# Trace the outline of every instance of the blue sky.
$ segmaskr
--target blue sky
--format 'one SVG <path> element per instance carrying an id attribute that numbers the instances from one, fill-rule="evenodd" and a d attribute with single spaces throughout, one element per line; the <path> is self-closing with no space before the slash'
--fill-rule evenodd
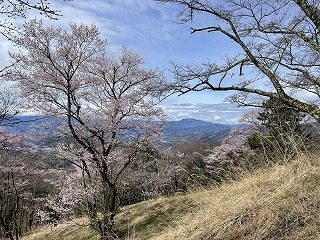
<path id="1" fill-rule="evenodd" d="M 200 17 L 199 21 L 189 24 L 178 24 L 175 20 L 180 8 L 172 4 L 160 4 L 151 0 L 74 0 L 70 2 L 65 2 L 61 0 L 54 0 L 50 6 L 54 9 L 60 9 L 63 15 L 58 21 L 44 20 L 46 24 L 67 29 L 70 22 L 90 24 L 96 24 L 101 32 L 102 37 L 108 40 L 110 55 L 118 55 L 123 45 L 130 47 L 145 58 L 145 67 L 150 68 L 158 68 L 165 71 L 166 76 L 171 80 L 170 65 L 171 61 L 182 64 L 193 63 L 200 63 L 208 61 L 221 62 L 223 58 L 234 51 L 231 41 L 218 34 L 199 33 L 190 35 L 190 26 L 204 26 L 214 20 Z M 245 110 L 223 101 L 229 93 L 215 93 L 208 91 L 207 92 L 189 93 L 180 97 L 172 96 L 165 100 L 161 105 L 167 113 L 170 120 L 179 120 L 185 118 L 194 118 L 213 122 L 226 123 L 235 123 Z M 6 52 L 13 50 L 11 44 L 2 38 L 0 42 L 0 52 L 1 66 L 10 62 Z M 27 18 L 42 18 L 33 12 L 28 14 Z M 23 21 L 15 20 L 15 25 L 21 26 Z"/>

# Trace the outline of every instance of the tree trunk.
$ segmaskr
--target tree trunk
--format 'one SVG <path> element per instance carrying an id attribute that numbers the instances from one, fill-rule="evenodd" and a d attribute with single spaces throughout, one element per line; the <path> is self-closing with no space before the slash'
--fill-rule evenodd
<path id="1" fill-rule="evenodd" d="M 103 215 L 102 223 L 100 225 L 100 229 L 101 239 L 106 240 L 112 240 L 119 239 L 115 232 L 113 231 L 114 223 L 114 218 L 115 218 L 118 207 L 117 199 L 118 195 L 116 186 L 110 182 L 107 184 L 105 184 L 105 193 L 106 193 L 104 197 L 105 201 L 105 207 Z"/>
<path id="2" fill-rule="evenodd" d="M 304 12 L 311 20 L 319 31 L 320 31 L 320 9 L 316 7 L 316 6 L 312 4 L 307 4 L 309 3 L 305 0 L 294 0 L 294 1 Z"/>
<path id="3" fill-rule="evenodd" d="M 9 231 L 8 236 L 10 239 L 10 240 L 14 240 L 14 237 L 11 231 L 10 233 Z"/>

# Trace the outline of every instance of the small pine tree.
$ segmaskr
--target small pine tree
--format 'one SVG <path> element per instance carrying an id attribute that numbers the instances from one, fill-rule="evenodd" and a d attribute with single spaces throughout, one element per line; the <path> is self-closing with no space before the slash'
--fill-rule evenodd
<path id="1" fill-rule="evenodd" d="M 268 158 L 278 159 L 279 158 L 288 160 L 297 155 L 305 147 L 310 137 L 310 133 L 308 130 L 308 126 L 302 121 L 305 119 L 306 115 L 295 108 L 287 105 L 277 99 L 270 98 L 263 103 L 264 110 L 258 114 L 257 118 L 264 130 L 262 133 L 252 135 L 248 142 L 253 149 L 263 149 L 268 156 Z"/>
<path id="2" fill-rule="evenodd" d="M 306 128 L 302 121 L 306 116 L 306 114 L 301 112 L 295 108 L 286 105 L 282 102 L 277 99 L 270 99 L 264 102 L 263 105 L 264 111 L 260 112 L 257 118 L 261 123 L 261 125 L 265 127 L 270 135 L 276 137 L 281 134 L 290 134 L 301 135 L 305 132 Z"/>

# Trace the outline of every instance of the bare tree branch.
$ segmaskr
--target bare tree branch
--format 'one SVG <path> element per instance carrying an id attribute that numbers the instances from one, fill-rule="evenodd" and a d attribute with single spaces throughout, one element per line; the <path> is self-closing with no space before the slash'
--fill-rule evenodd
<path id="1" fill-rule="evenodd" d="M 236 91 L 246 94 L 246 98 L 238 98 L 240 106 L 245 104 L 244 99 L 248 102 L 250 94 L 263 97 L 277 99 L 287 105 L 298 109 L 309 114 L 320 122 L 320 102 L 319 95 L 320 83 L 319 79 L 320 57 L 319 33 L 320 21 L 319 6 L 316 1 L 296 0 L 267 1 L 258 0 L 254 2 L 247 0 L 226 0 L 217 5 L 214 1 L 178 0 L 159 0 L 159 2 L 175 3 L 180 5 L 183 9 L 179 16 L 182 23 L 191 21 L 196 26 L 197 14 L 210 17 L 213 21 L 204 27 L 191 27 L 191 34 L 204 32 L 221 34 L 232 40 L 235 45 L 241 48 L 240 52 L 236 53 L 236 57 L 229 57 L 224 65 L 220 66 L 210 63 L 197 66 L 178 66 L 176 63 L 173 67 L 176 79 L 176 90 L 183 94 L 193 91 L 211 90 L 216 91 Z M 292 92 L 310 93 L 311 101 L 307 98 L 295 97 Z M 240 72 L 239 77 L 235 77 L 235 72 Z M 254 75 L 259 76 L 259 78 L 252 77 Z M 268 89 L 264 86 L 268 84 Z"/>

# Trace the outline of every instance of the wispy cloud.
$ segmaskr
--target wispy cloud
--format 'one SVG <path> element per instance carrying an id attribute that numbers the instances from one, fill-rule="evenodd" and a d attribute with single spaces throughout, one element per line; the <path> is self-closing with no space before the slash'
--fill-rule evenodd
<path id="1" fill-rule="evenodd" d="M 186 118 L 191 118 L 203 120 L 211 122 L 224 123 L 238 123 L 238 119 L 243 115 L 243 113 L 250 110 L 250 108 L 238 108 L 235 104 L 229 103 L 223 103 L 205 104 L 201 103 L 191 104 L 168 103 L 162 105 L 170 120 L 180 120 Z"/>
<path id="2" fill-rule="evenodd" d="M 180 25 L 175 23 L 175 18 L 178 11 L 178 6 L 171 4 L 159 4 L 152 0 L 95 0 L 91 1 L 83 0 L 74 0 L 72 1 L 52 1 L 51 6 L 54 9 L 59 9 L 63 15 L 59 20 L 55 21 L 43 18 L 45 25 L 68 29 L 71 22 L 75 23 L 94 24 L 100 29 L 102 37 L 108 40 L 109 46 L 109 53 L 112 55 L 118 55 L 123 45 L 132 48 L 144 57 L 146 62 L 145 66 L 153 68 L 156 67 L 166 71 L 169 81 L 171 77 L 169 61 L 174 61 L 178 63 L 198 63 L 210 60 L 215 61 L 224 56 L 226 51 L 232 51 L 232 48 L 225 49 L 226 40 L 206 33 L 200 34 L 190 35 L 190 25 Z M 224 93 L 200 92 L 202 93 L 190 93 L 178 98 L 173 96 L 162 104 L 170 119 L 193 118 L 216 122 L 235 122 L 244 110 L 226 103 L 221 103 L 228 94 Z M 11 43 L 0 37 L 0 68 L 10 63 L 10 59 L 8 55 L 8 51 L 15 51 Z M 42 17 L 34 12 L 29 12 L 26 20 L 35 18 L 40 19 Z M 13 19 L 15 26 L 22 27 L 24 19 Z M 201 21 L 209 21 L 202 18 Z M 200 22 L 201 25 L 206 23 Z"/>

